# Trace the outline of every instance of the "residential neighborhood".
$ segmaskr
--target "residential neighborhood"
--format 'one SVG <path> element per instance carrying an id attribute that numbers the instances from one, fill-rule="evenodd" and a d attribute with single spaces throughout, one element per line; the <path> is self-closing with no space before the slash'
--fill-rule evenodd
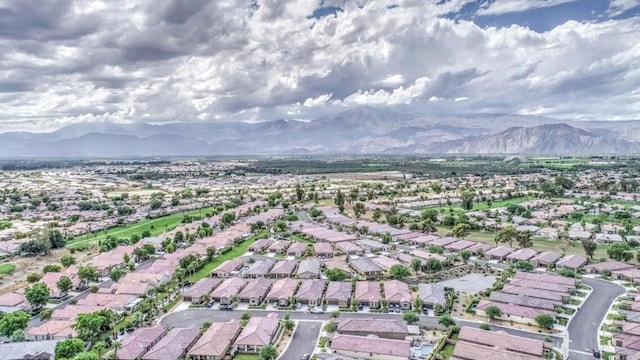
<path id="1" fill-rule="evenodd" d="M 633 359 L 634 288 L 630 287 L 640 276 L 634 250 L 635 230 L 592 212 L 627 211 L 622 205 L 607 205 L 599 192 L 587 190 L 593 175 L 578 177 L 560 200 L 520 184 L 535 175 L 503 176 L 481 179 L 468 175 L 462 181 L 476 189 L 472 197 L 452 179 L 393 178 L 374 188 L 351 179 L 323 180 L 319 177 L 269 176 L 249 180 L 239 176 L 151 184 L 155 192 L 146 191 L 148 202 L 167 197 L 153 193 L 175 193 L 179 204 L 192 204 L 194 208 L 172 207 L 175 201 L 164 200 L 162 215 L 151 211 L 143 196 L 123 195 L 131 183 L 111 192 L 119 201 L 97 196 L 93 202 L 129 206 L 144 217 L 107 228 L 94 227 L 86 233 L 73 233 L 58 220 L 58 228 L 46 225 L 47 208 L 37 207 L 17 218 L 13 212 L 2 213 L 10 226 L 3 230 L 5 244 L 14 242 L 20 250 L 5 256 L 4 262 L 16 267 L 2 277 L 0 307 L 4 314 L 27 314 L 25 326 L 4 334 L 9 344 L 25 340 L 25 354 L 56 349 L 76 339 L 105 349 L 99 356 L 126 359 L 212 359 L 257 357 L 274 352 L 287 358 L 305 356 L 365 359 L 581 358 L 586 353 Z M 597 339 L 580 349 L 572 337 L 581 321 L 604 322 L 605 336 L 596 330 L 580 337 Z M 593 295 L 601 292 L 622 305 L 613 305 L 615 321 L 605 320 L 607 308 L 590 309 Z M 404 183 L 407 189 L 390 200 L 385 190 Z M 87 219 L 83 210 L 69 211 L 69 218 Z M 620 193 L 606 202 L 634 202 Z M 99 329 L 86 328 L 89 319 L 103 322 Z M 66 172 L 65 188 L 80 175 Z M 26 220 L 44 227 L 21 228 L 17 225 Z M 236 195 L 233 189 L 252 189 L 254 195 Z M 158 227 L 150 224 L 174 217 L 173 223 Z M 200 195 L 182 196 L 195 187 Z M 461 208 L 462 201 L 472 202 L 470 210 Z M 63 206 L 83 198 L 70 196 Z M 0 180 L 10 183 L 17 179 L 5 176 Z M 508 338 L 511 348 L 498 345 Z M 408 195 L 421 188 L 425 195 Z M 60 236 L 64 246 L 53 247 Z M 7 205 L 17 200 L 7 195 Z M 601 337 L 612 339 L 599 345 Z M 39 248 L 44 241 L 50 248 Z"/>

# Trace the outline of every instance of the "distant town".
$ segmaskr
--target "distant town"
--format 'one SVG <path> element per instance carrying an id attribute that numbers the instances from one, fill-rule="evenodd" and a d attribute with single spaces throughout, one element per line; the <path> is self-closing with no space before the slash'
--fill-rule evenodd
<path id="1" fill-rule="evenodd" d="M 326 157 L 305 157 L 40 162 L 3 163 L 0 175 L 0 357 L 4 359 L 239 360 L 347 360 L 602 359 L 640 360 L 640 226 L 639 171 L 636 159 L 614 157 L 469 157 L 465 158 L 393 157 Z"/>

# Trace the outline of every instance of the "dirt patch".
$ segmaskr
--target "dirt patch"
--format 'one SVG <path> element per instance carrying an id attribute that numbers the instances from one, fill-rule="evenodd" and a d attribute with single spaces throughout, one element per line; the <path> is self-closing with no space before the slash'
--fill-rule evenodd
<path id="1" fill-rule="evenodd" d="M 60 265 L 60 258 L 64 255 L 70 252 L 66 249 L 55 249 L 49 255 L 32 257 L 21 257 L 17 256 L 5 259 L 0 263 L 13 263 L 16 267 L 15 271 L 9 275 L 0 276 L 0 294 L 11 292 L 27 287 L 29 284 L 26 280 L 27 276 L 32 273 L 41 273 L 44 266 L 52 264 L 56 264 Z M 96 254 L 95 251 L 88 251 L 84 252 L 77 252 L 73 255 L 77 258 L 78 263 L 91 259 Z"/>
<path id="2" fill-rule="evenodd" d="M 283 354 L 292 338 L 292 333 L 289 332 L 285 330 L 280 340 L 277 345 L 276 349 L 278 354 Z"/>
<path id="3" fill-rule="evenodd" d="M 491 287 L 495 281 L 495 276 L 481 273 L 472 273 L 461 277 L 439 282 L 441 285 L 454 288 L 456 291 L 473 294 L 484 290 Z"/>

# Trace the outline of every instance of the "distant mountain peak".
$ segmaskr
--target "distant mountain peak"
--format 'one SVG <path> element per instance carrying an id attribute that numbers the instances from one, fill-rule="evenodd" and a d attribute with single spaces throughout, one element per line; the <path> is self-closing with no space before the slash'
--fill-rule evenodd
<path id="1" fill-rule="evenodd" d="M 595 135 L 588 131 L 562 123 L 554 123 L 528 127 L 512 127 L 494 135 L 480 136 L 440 145 L 448 152 L 457 153 L 519 154 L 586 154 L 623 153 L 635 153 L 639 151 L 640 147 L 638 143 Z"/>
<path id="2" fill-rule="evenodd" d="M 414 153 L 542 154 L 620 154 L 640 152 L 640 127 L 637 122 L 565 122 L 542 116 L 534 116 L 499 114 L 494 115 L 480 114 L 436 116 L 427 114 L 402 114 L 383 107 L 362 106 L 306 122 L 284 119 L 253 123 L 229 121 L 195 122 L 179 122 L 154 125 L 143 123 L 115 123 L 103 122 L 74 124 L 50 133 L 0 133 L 0 157 L 110 157 L 171 156 L 314 154 Z"/>

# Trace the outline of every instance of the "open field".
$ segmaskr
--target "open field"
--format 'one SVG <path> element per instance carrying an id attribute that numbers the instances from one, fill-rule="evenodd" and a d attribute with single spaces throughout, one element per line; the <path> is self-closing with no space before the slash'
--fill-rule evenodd
<path id="1" fill-rule="evenodd" d="M 187 281 L 188 280 L 195 283 L 197 281 L 201 279 L 209 276 L 211 271 L 225 261 L 238 257 L 244 254 L 247 250 L 249 246 L 257 240 L 268 236 L 268 230 L 262 230 L 262 231 L 252 236 L 240 244 L 236 246 L 230 251 L 215 258 L 210 262 L 204 265 L 202 269 L 195 273 L 187 277 Z"/>
<path id="2" fill-rule="evenodd" d="M 202 208 L 202 209 L 168 215 L 152 219 L 142 221 L 132 224 L 103 231 L 93 234 L 89 234 L 67 240 L 67 247 L 71 248 L 98 242 L 98 241 L 106 239 L 107 235 L 111 235 L 120 238 L 128 238 L 135 234 L 141 234 L 145 231 L 149 231 L 152 236 L 157 236 L 167 231 L 171 231 L 180 224 L 185 215 L 197 215 L 212 211 L 213 207 Z"/>

